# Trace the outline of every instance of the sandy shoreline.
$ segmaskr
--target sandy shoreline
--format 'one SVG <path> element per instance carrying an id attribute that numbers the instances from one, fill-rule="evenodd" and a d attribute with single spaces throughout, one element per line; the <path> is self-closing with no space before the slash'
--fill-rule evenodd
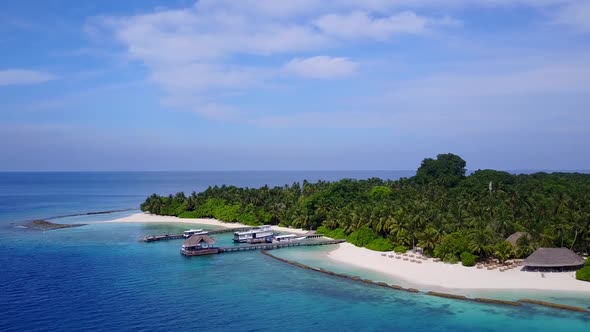
<path id="1" fill-rule="evenodd" d="M 214 226 L 225 228 L 250 227 L 248 225 L 237 223 L 227 223 L 216 219 L 202 218 L 181 218 L 170 216 L 162 216 L 145 213 L 136 213 L 129 216 L 108 221 L 106 222 L 119 222 L 142 223 L 181 223 Z M 298 229 L 276 226 L 272 226 L 272 229 L 277 232 L 303 234 L 309 232 L 306 230 Z"/>
<path id="2" fill-rule="evenodd" d="M 545 273 L 543 278 L 539 272 L 522 272 L 517 268 L 502 272 L 498 270 L 477 269 L 473 267 L 465 267 L 460 264 L 450 264 L 438 262 L 429 259 L 419 264 L 387 257 L 381 255 L 382 253 L 358 247 L 348 243 L 343 243 L 327 254 L 328 259 L 354 267 L 375 271 L 423 288 L 438 288 L 462 290 L 532 290 L 581 292 L 590 295 L 590 283 L 576 280 L 574 272 L 552 273 Z M 129 216 L 108 221 L 108 222 L 149 223 L 180 223 L 213 226 L 223 228 L 248 227 L 247 225 L 236 223 L 226 223 L 215 219 L 197 218 L 181 218 L 169 216 L 161 216 L 144 213 L 136 213 Z M 283 233 L 305 234 L 306 230 L 272 226 L 273 230 Z"/>
<path id="3" fill-rule="evenodd" d="M 354 266 L 379 272 L 410 283 L 427 287 L 431 287 L 450 289 L 479 290 L 532 290 L 555 291 L 568 291 L 583 292 L 590 295 L 590 282 L 575 280 L 575 272 L 551 273 L 544 273 L 544 278 L 538 272 L 523 272 L 517 268 L 502 272 L 498 270 L 477 269 L 473 267 L 465 267 L 460 264 L 450 264 L 439 262 L 434 262 L 431 258 L 419 264 L 382 256 L 380 252 L 372 251 L 365 248 L 360 248 L 348 243 L 338 245 L 336 249 L 328 253 L 327 257 L 332 260 Z"/>

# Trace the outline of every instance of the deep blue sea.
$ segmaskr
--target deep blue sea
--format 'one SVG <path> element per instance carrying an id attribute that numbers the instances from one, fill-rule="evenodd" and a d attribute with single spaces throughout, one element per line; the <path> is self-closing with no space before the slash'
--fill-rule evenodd
<path id="1" fill-rule="evenodd" d="M 209 185 L 222 184 L 242 186 L 281 185 L 304 180 L 381 177 L 393 179 L 413 175 L 412 172 L 226 172 L 0 173 L 0 331 L 334 331 L 590 331 L 590 315 L 530 306 L 511 308 L 457 301 L 388 290 L 328 276 L 286 265 L 256 252 L 246 252 L 185 259 L 179 254 L 180 242 L 141 243 L 137 240 L 143 235 L 183 230 L 187 226 L 132 223 L 102 223 L 134 212 L 126 212 L 109 215 L 72 217 L 54 220 L 58 222 L 86 222 L 87 226 L 49 231 L 34 231 L 17 227 L 20 221 L 60 215 L 117 209 L 137 208 L 146 196 L 152 193 L 163 194 L 204 190 Z M 290 248 L 277 251 L 283 255 L 311 260 L 319 256 L 307 255 L 305 249 Z M 230 235 L 217 235 L 217 243 L 230 243 Z"/>

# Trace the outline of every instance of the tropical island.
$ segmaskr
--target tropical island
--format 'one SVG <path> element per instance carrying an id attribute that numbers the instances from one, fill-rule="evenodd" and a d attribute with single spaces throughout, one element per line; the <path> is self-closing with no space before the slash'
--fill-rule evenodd
<path id="1" fill-rule="evenodd" d="M 393 251 L 401 253 L 418 246 L 428 256 L 450 263 L 460 262 L 465 266 L 474 266 L 478 262 L 493 258 L 502 263 L 512 258 L 526 258 L 539 248 L 566 248 L 585 257 L 590 250 L 590 175 L 577 173 L 556 173 L 512 174 L 503 171 L 479 170 L 467 175 L 465 161 L 455 154 L 440 154 L 435 158 L 424 159 L 414 177 L 395 180 L 385 180 L 374 178 L 363 180 L 344 179 L 337 182 L 295 183 L 281 187 L 241 188 L 231 186 L 211 187 L 200 193 L 193 192 L 188 197 L 183 193 L 166 196 L 151 195 L 141 205 L 141 210 L 152 214 L 185 218 L 210 218 L 249 225 L 269 224 L 295 228 L 313 229 L 329 237 L 346 239 L 348 243 L 375 251 Z M 590 266 L 577 271 L 578 279 L 590 281 Z"/>

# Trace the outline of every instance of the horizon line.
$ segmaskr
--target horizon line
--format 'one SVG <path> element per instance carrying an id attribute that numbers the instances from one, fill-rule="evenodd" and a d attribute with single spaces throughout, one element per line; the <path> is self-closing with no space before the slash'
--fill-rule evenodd
<path id="1" fill-rule="evenodd" d="M 211 173 L 216 172 L 223 172 L 227 173 L 232 172 L 416 172 L 418 169 L 303 169 L 299 170 L 295 169 L 287 169 L 283 170 L 279 169 L 271 170 L 267 169 L 267 170 L 262 169 L 260 170 L 0 170 L 0 173 L 122 173 L 126 172 L 131 173 L 164 173 L 197 172 L 207 172 Z M 479 170 L 492 170 L 508 172 L 520 171 L 533 172 L 569 172 L 573 173 L 577 172 L 581 172 L 585 173 L 590 172 L 590 169 L 573 169 L 525 168 L 503 169 L 481 168 L 477 168 L 475 169 L 466 169 L 467 173 Z"/>

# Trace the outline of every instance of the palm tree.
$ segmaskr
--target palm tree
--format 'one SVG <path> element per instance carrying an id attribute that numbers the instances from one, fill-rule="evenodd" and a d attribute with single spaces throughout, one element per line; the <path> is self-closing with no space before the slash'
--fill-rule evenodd
<path id="1" fill-rule="evenodd" d="M 564 239 L 564 238 L 569 231 L 570 231 L 571 227 L 570 225 L 566 223 L 561 220 L 558 220 L 552 227 L 552 229 L 554 233 L 560 240 L 561 247 L 563 247 Z"/>
<path id="2" fill-rule="evenodd" d="M 306 229 L 309 227 L 311 219 L 309 215 L 305 209 L 298 209 L 295 213 L 295 215 L 292 223 L 294 227 L 299 228 Z"/>
<path id="3" fill-rule="evenodd" d="M 418 245 L 424 249 L 425 253 L 432 254 L 433 251 L 440 241 L 440 233 L 434 228 L 430 226 L 429 225 L 421 234 L 421 239 L 418 244 Z"/>
<path id="4" fill-rule="evenodd" d="M 555 240 L 555 236 L 553 232 L 549 227 L 545 227 L 537 236 L 537 241 L 540 247 L 553 247 Z"/>
<path id="5" fill-rule="evenodd" d="M 515 253 L 518 258 L 524 258 L 528 256 L 534 252 L 535 248 L 532 243 L 529 235 L 527 234 L 526 234 L 522 236 L 516 241 L 516 248 Z"/>
<path id="6" fill-rule="evenodd" d="M 476 228 L 471 231 L 468 236 L 469 241 L 469 250 L 473 253 L 483 257 L 487 256 L 492 250 L 492 248 L 490 244 L 493 237 L 491 231 L 489 227 L 484 227 L 482 228 Z"/>
<path id="7" fill-rule="evenodd" d="M 505 241 L 504 241 L 497 243 L 494 249 L 494 254 L 498 260 L 502 263 L 503 263 L 513 255 L 513 250 L 512 246 L 509 242 Z"/>

